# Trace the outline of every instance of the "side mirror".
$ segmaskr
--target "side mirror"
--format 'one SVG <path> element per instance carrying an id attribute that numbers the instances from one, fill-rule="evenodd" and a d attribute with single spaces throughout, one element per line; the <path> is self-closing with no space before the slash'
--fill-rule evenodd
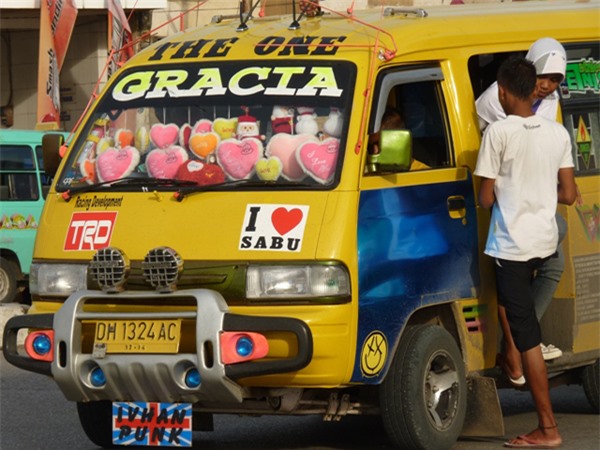
<path id="1" fill-rule="evenodd" d="M 412 136 L 409 130 L 401 129 L 403 130 L 384 130 L 380 131 L 379 148 L 380 152 L 377 154 L 369 155 L 369 162 L 370 172 L 376 172 L 380 173 L 384 172 L 393 173 L 405 171 L 409 171 L 412 160 Z"/>
<path id="2" fill-rule="evenodd" d="M 48 133 L 42 137 L 42 155 L 45 173 L 50 177 L 54 177 L 57 171 L 61 161 L 60 149 L 64 142 L 64 136 L 60 134 Z"/>

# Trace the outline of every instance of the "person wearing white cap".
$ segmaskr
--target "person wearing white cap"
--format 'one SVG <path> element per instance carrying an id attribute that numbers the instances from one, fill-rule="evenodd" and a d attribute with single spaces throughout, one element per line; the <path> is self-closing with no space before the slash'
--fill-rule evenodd
<path id="1" fill-rule="evenodd" d="M 557 89 L 565 76 L 566 70 L 566 52 L 563 46 L 553 38 L 541 38 L 531 46 L 525 58 L 533 62 L 536 69 L 537 76 L 536 93 L 537 97 L 533 105 L 534 112 L 538 115 L 553 120 L 557 119 L 559 100 Z M 482 132 L 489 124 L 506 117 L 498 98 L 498 87 L 496 81 L 486 89 L 476 101 L 476 105 L 480 128 Z"/>
<path id="2" fill-rule="evenodd" d="M 529 49 L 525 57 L 535 65 L 537 79 L 535 92 L 536 98 L 532 106 L 533 113 L 554 121 L 558 118 L 559 96 L 557 89 L 565 76 L 567 59 L 564 47 L 556 39 L 545 37 L 534 42 Z M 561 244 L 567 230 L 567 224 L 561 215 L 557 213 L 556 217 L 559 233 L 559 243 L 556 254 L 540 268 L 533 284 L 534 300 L 537 319 L 541 319 L 552 299 L 564 270 L 564 256 Z M 482 131 L 490 124 L 498 120 L 505 119 L 506 115 L 500 103 L 497 82 L 489 86 L 476 101 L 476 106 L 479 119 L 479 124 Z M 520 363 L 520 355 L 510 335 L 504 337 L 504 352 L 498 356 L 498 363 L 505 373 L 510 383 L 516 386 L 524 386 L 526 382 Z M 562 350 L 551 344 L 547 345 L 541 344 L 544 360 L 551 360 L 562 356 Z M 501 321 L 505 322 L 504 311 L 499 311 Z"/>

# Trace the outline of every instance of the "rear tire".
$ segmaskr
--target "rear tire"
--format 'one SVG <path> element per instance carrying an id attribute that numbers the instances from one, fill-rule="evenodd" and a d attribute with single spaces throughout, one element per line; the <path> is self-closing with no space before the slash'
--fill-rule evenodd
<path id="1" fill-rule="evenodd" d="M 5 258 L 0 258 L 0 303 L 9 303 L 14 301 L 17 293 L 17 283 L 18 269 L 15 263 Z"/>
<path id="2" fill-rule="evenodd" d="M 87 437 L 95 444 L 104 448 L 114 448 L 112 441 L 112 403 L 109 401 L 96 401 L 94 402 L 78 402 L 77 407 L 80 423 Z"/>
<path id="3" fill-rule="evenodd" d="M 407 328 L 402 338 L 389 371 L 380 388 L 380 405 L 383 422 L 389 438 L 396 447 L 402 449 L 449 449 L 454 445 L 462 430 L 466 414 L 467 396 L 467 388 L 464 365 L 460 351 L 453 337 L 441 327 L 420 325 Z"/>
<path id="4" fill-rule="evenodd" d="M 584 368 L 582 374 L 582 383 L 585 395 L 596 414 L 600 413 L 600 360 L 596 360 L 596 362 Z"/>

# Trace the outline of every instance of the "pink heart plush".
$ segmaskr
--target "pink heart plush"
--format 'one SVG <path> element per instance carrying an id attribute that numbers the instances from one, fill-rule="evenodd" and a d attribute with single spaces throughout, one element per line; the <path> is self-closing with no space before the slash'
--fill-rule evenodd
<path id="1" fill-rule="evenodd" d="M 315 180 L 322 184 L 326 184 L 331 181 L 335 172 L 335 167 L 339 151 L 339 140 L 335 138 L 328 138 L 318 143 L 308 142 L 303 144 L 298 147 L 296 155 L 297 160 L 307 174 Z"/>
<path id="2" fill-rule="evenodd" d="M 296 159 L 296 149 L 302 144 L 306 142 L 319 142 L 318 138 L 309 134 L 304 134 L 292 135 L 285 133 L 278 133 L 271 137 L 267 145 L 266 152 L 267 156 L 274 156 L 280 159 L 282 166 L 282 177 L 291 181 L 299 181 L 305 178 L 306 174 Z"/>
<path id="3" fill-rule="evenodd" d="M 154 124 L 150 130 L 150 138 L 152 142 L 157 148 L 164 149 L 170 146 L 178 143 L 179 133 L 179 127 L 175 124 L 170 124 L 166 125 L 160 124 Z"/>
<path id="4" fill-rule="evenodd" d="M 140 159 L 140 155 L 138 150 L 130 145 L 123 148 L 109 148 L 98 156 L 96 163 L 96 174 L 100 182 L 114 181 L 130 175 L 138 164 Z"/>
<path id="5" fill-rule="evenodd" d="M 253 138 L 246 138 L 240 141 L 236 139 L 229 139 L 222 141 L 217 149 L 216 154 L 218 163 L 229 178 L 234 180 L 238 180 L 250 178 L 254 173 L 256 163 L 261 157 L 263 153 L 263 146 L 260 140 Z"/>
<path id="6" fill-rule="evenodd" d="M 187 152 L 181 147 L 175 145 L 165 149 L 156 149 L 151 151 L 146 158 L 146 167 L 149 175 L 155 178 L 166 179 L 175 178 L 176 175 L 179 168 L 188 158 Z"/>
<path id="7" fill-rule="evenodd" d="M 211 121 L 207 119 L 202 119 L 198 121 L 197 121 L 195 125 L 192 127 L 192 133 L 190 134 L 200 133 L 204 133 L 211 132 L 212 130 L 212 125 L 213 127 L 212 121 Z"/>

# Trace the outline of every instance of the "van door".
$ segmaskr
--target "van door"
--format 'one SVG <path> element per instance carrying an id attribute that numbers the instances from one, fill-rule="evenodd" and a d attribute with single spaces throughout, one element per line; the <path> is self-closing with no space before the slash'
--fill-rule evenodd
<path id="1" fill-rule="evenodd" d="M 407 320 L 413 312 L 425 306 L 473 297 L 480 284 L 478 268 L 478 245 L 474 190 L 470 170 L 465 167 L 457 167 L 452 150 L 452 141 L 442 89 L 443 75 L 439 67 L 415 67 L 386 70 L 380 73 L 377 80 L 369 128 L 372 135 L 385 126 L 391 109 L 403 118 L 403 127 L 409 130 L 412 138 L 413 158 L 411 170 L 395 173 L 365 172 L 361 185 L 358 224 L 359 316 L 358 351 L 369 334 L 376 330 L 387 338 L 390 355 Z M 386 372 L 370 373 L 361 367 L 359 354 L 352 381 L 375 382 Z"/>

